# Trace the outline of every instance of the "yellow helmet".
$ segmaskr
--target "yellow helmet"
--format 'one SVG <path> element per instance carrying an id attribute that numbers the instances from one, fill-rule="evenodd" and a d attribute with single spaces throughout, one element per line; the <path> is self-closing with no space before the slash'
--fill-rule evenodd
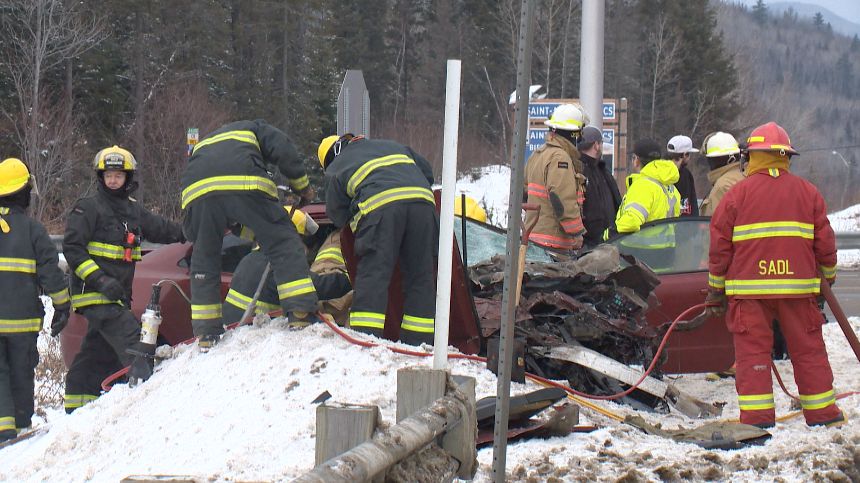
<path id="1" fill-rule="evenodd" d="M 476 200 L 470 197 L 466 196 L 465 217 L 478 221 L 482 223 L 486 223 L 487 219 L 486 211 L 482 208 Z M 455 200 L 455 215 L 462 216 L 463 206 L 462 200 L 458 197 Z"/>
<path id="2" fill-rule="evenodd" d="M 96 171 L 103 171 L 112 169 L 116 170 L 120 170 L 128 172 L 135 172 L 137 165 L 134 156 L 126 149 L 114 145 L 114 146 L 103 149 L 96 154 L 93 162 L 93 166 Z"/>
<path id="3" fill-rule="evenodd" d="M 326 159 L 328 156 L 329 152 L 333 146 L 341 137 L 337 135 L 331 135 L 324 138 L 320 143 L 318 149 L 318 158 L 324 171 L 327 165 Z"/>
<path id="4" fill-rule="evenodd" d="M 29 171 L 25 164 L 20 160 L 16 158 L 9 158 L 0 162 L 0 196 L 7 196 L 19 192 L 31 182 L 31 176 Z"/>
<path id="5" fill-rule="evenodd" d="M 312 235 L 316 233 L 319 227 L 315 220 L 300 209 L 296 208 L 293 212 L 293 207 L 290 205 L 285 205 L 284 208 L 288 213 L 292 212 L 291 220 L 296 228 L 298 233 L 301 235 Z"/>

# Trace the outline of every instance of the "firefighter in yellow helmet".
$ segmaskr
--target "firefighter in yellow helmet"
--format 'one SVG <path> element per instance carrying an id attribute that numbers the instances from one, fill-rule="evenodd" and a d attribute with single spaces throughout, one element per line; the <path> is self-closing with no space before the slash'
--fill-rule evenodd
<path id="1" fill-rule="evenodd" d="M 131 312 L 132 286 L 136 264 L 141 258 L 140 242 L 144 240 L 160 243 L 172 243 L 185 240 L 178 224 L 150 212 L 130 196 L 138 187 L 134 179 L 138 163 L 130 151 L 116 145 L 100 150 L 94 157 L 93 168 L 97 178 L 97 193 L 76 202 L 68 217 L 63 243 L 63 252 L 71 271 L 70 280 L 72 307 L 87 319 L 88 327 L 79 352 L 75 357 L 66 377 L 65 410 L 70 412 L 97 398 L 101 391 L 100 382 L 110 374 L 134 361 L 129 376 L 139 380 L 146 380 L 151 373 L 155 347 L 139 343 L 140 323 Z"/>
<path id="2" fill-rule="evenodd" d="M 0 162 L 0 348 L 0 442 L 15 438 L 18 432 L 30 427 L 34 408 L 34 372 L 38 359 L 37 340 L 44 315 L 43 305 L 39 297 L 40 293 L 49 294 L 54 310 L 50 333 L 55 336 L 65 327 L 69 317 L 70 303 L 64 275 L 58 266 L 58 257 L 55 247 L 43 225 L 26 214 L 31 198 L 32 178 L 26 166 L 18 159 L 10 158 Z"/>
<path id="3" fill-rule="evenodd" d="M 432 170 L 428 161 L 408 147 L 390 140 L 374 140 L 347 135 L 326 137 L 321 143 L 317 154 L 326 174 L 326 213 L 337 228 L 349 224 L 355 235 L 354 251 L 358 260 L 357 273 L 353 274 L 354 297 L 349 323 L 353 329 L 381 336 L 385 327 L 389 283 L 395 266 L 399 259 L 405 295 L 404 310 L 400 325 L 400 339 L 408 344 L 432 343 L 435 326 L 435 256 L 437 252 L 438 224 L 431 184 L 433 180 Z"/>
<path id="4" fill-rule="evenodd" d="M 221 272 L 221 249 L 224 231 L 236 222 L 253 231 L 263 251 L 271 263 L 277 285 L 279 302 L 285 314 L 293 321 L 313 321 L 317 298 L 308 270 L 303 244 L 278 199 L 277 187 L 267 170 L 277 168 L 287 179 L 291 189 L 307 203 L 315 199 L 315 193 L 309 182 L 303 162 L 290 139 L 285 133 L 262 120 L 241 120 L 221 126 L 196 145 L 181 178 L 181 205 L 184 215 L 183 226 L 186 235 L 194 244 L 191 261 L 192 328 L 201 350 L 207 350 L 219 340 L 224 331 L 220 288 Z"/>
<path id="5" fill-rule="evenodd" d="M 310 275 L 320 300 L 320 309 L 324 312 L 333 314 L 337 320 L 343 310 L 337 310 L 338 300 L 348 295 L 352 289 L 340 248 L 340 230 L 333 230 L 324 240 L 310 269 Z M 225 323 L 230 324 L 238 321 L 250 305 L 268 261 L 260 249 L 256 247 L 241 260 L 233 273 L 231 284 L 223 305 L 222 312 Z M 301 210 L 285 205 L 286 212 L 292 212 L 292 220 L 299 234 L 308 245 L 317 245 L 319 227 L 311 217 Z M 267 313 L 279 310 L 277 288 L 271 271 L 264 284 L 255 307 L 255 314 Z M 292 328 L 300 328 L 308 324 L 292 320 L 288 325 Z M 337 321 L 342 324 L 346 321 L 342 319 Z"/>

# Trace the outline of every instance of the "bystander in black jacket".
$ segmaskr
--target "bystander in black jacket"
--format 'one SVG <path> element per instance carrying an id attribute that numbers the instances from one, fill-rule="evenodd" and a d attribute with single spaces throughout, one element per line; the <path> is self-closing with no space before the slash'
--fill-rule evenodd
<path id="1" fill-rule="evenodd" d="M 584 244 L 585 248 L 591 248 L 601 243 L 604 230 L 613 225 L 621 200 L 621 196 L 617 183 L 607 168 L 605 161 L 597 160 L 586 154 L 580 153 L 583 166 L 583 173 L 586 178 L 585 200 L 582 209 L 584 224 L 587 232 L 584 237 Z"/>
<path id="2" fill-rule="evenodd" d="M 678 168 L 680 177 L 678 182 L 674 185 L 680 194 L 681 202 L 681 212 L 680 216 L 699 216 L 699 210 L 698 201 L 696 193 L 693 175 L 686 166 L 686 163 L 682 163 Z"/>

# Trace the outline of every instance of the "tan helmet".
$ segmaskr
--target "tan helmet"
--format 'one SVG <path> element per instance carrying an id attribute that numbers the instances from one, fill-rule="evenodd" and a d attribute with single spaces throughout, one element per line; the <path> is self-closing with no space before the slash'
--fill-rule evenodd
<path id="1" fill-rule="evenodd" d="M 588 124 L 590 120 L 589 116 L 581 106 L 577 104 L 560 104 L 553 112 L 550 118 L 543 123 L 552 128 L 569 131 L 580 131 L 584 125 Z"/>
<path id="2" fill-rule="evenodd" d="M 132 172 L 136 171 L 137 165 L 135 158 L 128 150 L 114 145 L 114 146 L 103 149 L 96 154 L 93 161 L 93 167 L 96 172 L 110 170 L 120 170 L 128 172 Z"/>
<path id="3" fill-rule="evenodd" d="M 740 153 L 739 145 L 736 139 L 731 134 L 724 132 L 716 132 L 709 135 L 705 140 L 702 147 L 702 151 L 704 152 L 706 157 L 719 157 L 723 156 L 736 155 Z"/>

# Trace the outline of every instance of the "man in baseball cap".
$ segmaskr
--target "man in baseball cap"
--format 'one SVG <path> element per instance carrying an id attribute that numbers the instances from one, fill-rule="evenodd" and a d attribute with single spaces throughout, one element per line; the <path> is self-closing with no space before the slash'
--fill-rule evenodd
<path id="1" fill-rule="evenodd" d="M 699 216 L 699 210 L 695 188 L 694 177 L 687 167 L 687 164 L 690 158 L 690 154 L 700 152 L 693 145 L 691 138 L 683 135 L 676 135 L 670 139 L 667 145 L 667 152 L 678 168 L 680 178 L 675 186 L 679 193 L 681 198 L 681 216 Z"/>
<path id="2" fill-rule="evenodd" d="M 584 248 L 589 249 L 600 244 L 605 230 L 614 224 L 614 220 L 621 201 L 621 197 L 618 186 L 605 162 L 602 158 L 603 150 L 603 137 L 599 128 L 592 126 L 585 126 L 582 130 L 577 146 L 582 163 L 586 186 L 584 201 L 582 206 L 583 218 L 586 231 L 584 238 Z"/>

